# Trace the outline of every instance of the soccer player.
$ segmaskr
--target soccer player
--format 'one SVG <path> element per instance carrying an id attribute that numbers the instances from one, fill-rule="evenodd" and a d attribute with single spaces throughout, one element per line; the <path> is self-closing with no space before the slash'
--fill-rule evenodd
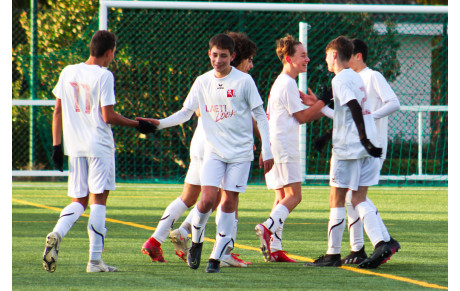
<path id="1" fill-rule="evenodd" d="M 253 67 L 253 58 L 256 56 L 257 48 L 254 42 L 248 38 L 246 34 L 238 32 L 229 32 L 228 35 L 235 41 L 235 51 L 236 55 L 230 64 L 235 68 L 247 74 Z M 246 267 L 253 263 L 240 259 L 238 254 L 232 253 L 237 233 L 237 225 L 238 221 L 237 216 L 238 211 L 236 211 L 234 224 L 232 232 L 232 240 L 222 255 L 220 262 L 220 267 Z M 180 245 L 184 246 L 184 241 L 179 238 L 186 236 L 191 232 L 191 221 L 193 214 L 192 210 L 182 224 L 180 228 L 171 232 L 171 237 L 176 249 L 180 248 Z M 253 123 L 253 133 L 260 139 L 260 134 L 258 130 L 256 122 L 253 117 L 252 121 Z M 221 213 L 221 207 L 218 206 L 216 216 L 216 225 L 219 220 Z M 218 197 L 219 202 L 222 197 Z M 263 162 L 261 162 L 261 166 L 263 166 Z"/>
<path id="2" fill-rule="evenodd" d="M 392 252 L 382 233 L 381 226 L 373 207 L 366 200 L 368 187 L 378 184 L 380 165 L 379 158 L 382 154 L 382 149 L 375 147 L 376 142 L 376 134 L 375 123 L 370 111 L 364 83 L 359 75 L 347 66 L 353 52 L 353 43 L 347 38 L 340 36 L 329 43 L 326 47 L 326 60 L 329 71 L 334 72 L 335 76 L 332 80 L 332 88 L 334 103 L 333 134 L 332 132 L 333 152 L 331 159 L 330 178 L 330 214 L 328 228 L 328 247 L 326 255 L 320 257 L 311 263 L 306 263 L 307 266 L 341 266 L 341 258 L 340 253 L 343 233 L 345 226 L 345 198 L 348 190 L 352 190 L 352 204 L 358 213 L 368 236 L 374 247 L 374 251 L 372 255 L 357 266 L 364 268 L 375 268 L 391 256 Z"/>
<path id="3" fill-rule="evenodd" d="M 380 160 L 380 170 L 382 167 L 386 156 L 388 140 L 388 116 L 396 111 L 400 109 L 400 103 L 396 95 L 381 73 L 367 67 L 366 63 L 368 52 L 368 48 L 365 42 L 359 39 L 352 39 L 354 47 L 353 52 L 349 62 L 349 67 L 360 75 L 365 85 L 369 106 L 375 121 L 377 131 L 376 142 L 376 146 L 381 147 L 383 151 Z M 367 258 L 364 248 L 363 225 L 356 210 L 351 203 L 352 193 L 348 190 L 345 203 L 347 211 L 347 217 L 350 240 L 351 251 L 349 255 L 342 260 L 342 264 L 358 264 Z M 400 244 L 391 237 L 383 222 L 381 217 L 372 201 L 367 197 L 367 201 L 376 213 L 382 229 L 385 242 L 389 242 L 393 254 L 400 249 Z"/>
<path id="4" fill-rule="evenodd" d="M 101 257 L 103 249 L 106 232 L 105 220 L 106 216 L 106 204 L 110 190 L 115 190 L 115 148 L 111 124 L 136 128 L 143 133 L 155 132 L 155 126 L 147 122 L 128 119 L 115 112 L 113 108 L 116 101 L 114 91 L 114 81 L 113 74 L 105 68 L 113 61 L 116 48 L 116 36 L 112 33 L 101 29 L 93 35 L 90 45 L 90 56 L 86 62 L 67 66 L 62 72 L 53 93 L 57 97 L 53 118 L 53 153 L 52 157 L 55 167 L 61 171 L 63 170 L 62 132 L 65 140 L 64 150 L 69 159 L 68 195 L 72 198 L 72 203 L 64 208 L 52 232 L 47 235 L 43 261 L 44 268 L 49 272 L 55 271 L 61 241 L 84 211 L 89 203 L 91 211 L 88 223 L 88 232 L 90 243 L 90 254 L 86 272 L 115 272 L 117 268 L 105 264 Z"/>
<path id="5" fill-rule="evenodd" d="M 194 208 L 189 214 L 179 228 L 174 230 L 170 233 L 173 224 L 187 209 L 195 204 L 201 192 L 201 183 L 200 176 L 204 153 L 204 133 L 199 109 L 196 111 L 198 123 L 190 145 L 190 165 L 184 183 L 184 187 L 181 196 L 168 205 L 155 231 L 152 235 L 143 245 L 141 250 L 144 254 L 148 254 L 152 261 L 165 262 L 161 246 L 169 235 L 174 246 L 176 255 L 186 262 L 188 252 L 188 236 L 191 232 L 191 220 Z M 236 55 L 231 65 L 246 73 L 253 67 L 252 60 L 257 51 L 255 43 L 250 40 L 245 34 L 240 33 L 230 32 L 228 35 L 232 37 L 235 42 L 235 49 Z M 232 245 L 224 255 L 221 260 L 221 266 L 232 267 L 246 267 L 251 262 L 246 262 L 237 257 L 240 255 L 230 253 L 236 236 L 237 224 L 237 220 L 235 217 Z M 163 125 L 168 123 L 168 118 L 159 120 L 158 129 L 164 129 Z M 219 194 L 212 209 L 215 210 L 220 201 L 221 197 Z M 220 215 L 220 208 L 219 206 L 216 218 Z"/>
<path id="6" fill-rule="evenodd" d="M 265 172 L 269 171 L 274 164 L 269 142 L 268 122 L 263 107 L 263 103 L 256 86 L 251 76 L 233 68 L 230 63 L 235 56 L 235 44 L 232 38 L 225 34 L 218 34 L 210 39 L 208 53 L 213 69 L 197 78 L 194 83 L 185 101 L 182 109 L 171 116 L 168 124 L 163 124 L 163 128 L 180 124 L 190 119 L 194 111 L 200 109 L 206 143 L 201 175 L 201 198 L 193 212 L 192 225 L 192 243 L 187 258 L 188 265 L 193 269 L 197 269 L 200 264 L 206 224 L 218 195 L 219 185 L 223 189 L 221 205 L 221 214 L 217 226 L 216 241 L 205 272 L 212 273 L 220 272 L 220 259 L 225 249 L 232 239 L 231 235 L 235 219 L 235 215 L 239 193 L 244 193 L 247 185 L 251 161 L 253 160 L 253 134 L 251 112 L 254 116 L 261 136 Z M 162 123 L 154 119 L 147 119 L 157 125 Z"/>
<path id="7" fill-rule="evenodd" d="M 273 208 L 268 219 L 263 223 L 256 226 L 255 231 L 261 242 L 261 250 L 266 262 L 296 262 L 286 256 L 286 252 L 282 250 L 281 244 L 283 225 L 288 215 L 301 202 L 301 184 L 302 180 L 301 173 L 299 143 L 299 125 L 315 119 L 321 116 L 320 110 L 329 102 L 331 97 L 318 101 L 309 88 L 309 95 L 305 94 L 305 102 L 312 106 L 305 109 L 297 86 L 296 79 L 299 74 L 306 72 L 309 60 L 305 46 L 300 42 L 295 40 L 290 34 L 277 41 L 276 52 L 284 68 L 272 86 L 268 100 L 267 113 L 269 120 L 270 140 L 274 157 L 274 166 L 265 176 L 268 189 L 274 189 L 276 198 Z"/>

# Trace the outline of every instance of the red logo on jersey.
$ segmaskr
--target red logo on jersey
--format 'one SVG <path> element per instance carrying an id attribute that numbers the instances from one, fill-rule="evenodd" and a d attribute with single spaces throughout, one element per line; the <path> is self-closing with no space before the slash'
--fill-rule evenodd
<path id="1" fill-rule="evenodd" d="M 234 90 L 233 89 L 229 89 L 228 91 L 227 89 L 227 96 L 228 98 L 233 97 L 234 97 Z"/>

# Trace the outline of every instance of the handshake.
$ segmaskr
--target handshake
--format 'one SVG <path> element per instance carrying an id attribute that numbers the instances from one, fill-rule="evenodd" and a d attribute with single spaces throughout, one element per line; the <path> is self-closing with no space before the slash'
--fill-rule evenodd
<path id="1" fill-rule="evenodd" d="M 59 171 L 63 172 L 64 153 L 62 148 L 62 144 L 57 144 L 59 145 L 53 145 L 53 147 L 52 160 L 54 165 Z M 157 131 L 157 125 L 155 125 L 155 123 L 143 118 L 136 118 L 136 121 L 138 121 L 138 125 L 135 128 L 140 132 L 143 134 L 153 133 L 153 132 Z"/>
<path id="2" fill-rule="evenodd" d="M 157 129 L 157 125 L 153 124 L 152 122 L 141 119 L 136 118 L 136 119 L 139 123 L 136 129 L 143 134 L 146 134 L 155 132 Z"/>

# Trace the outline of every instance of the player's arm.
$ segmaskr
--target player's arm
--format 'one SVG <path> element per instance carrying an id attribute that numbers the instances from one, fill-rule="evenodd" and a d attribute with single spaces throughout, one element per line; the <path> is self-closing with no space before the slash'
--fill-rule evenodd
<path id="1" fill-rule="evenodd" d="M 346 103 L 350 110 L 354 121 L 357 127 L 359 136 L 361 143 L 369 154 L 374 157 L 380 157 L 382 154 L 382 148 L 378 148 L 373 145 L 367 137 L 365 129 L 364 119 L 362 113 L 362 109 L 357 100 L 353 99 Z"/>
<path id="2" fill-rule="evenodd" d="M 387 116 L 391 114 L 400 109 L 400 103 L 395 93 L 382 74 L 374 70 L 373 78 L 373 82 L 370 83 L 373 84 L 375 90 L 382 101 L 383 105 L 379 109 L 372 113 L 375 119 L 379 119 Z"/>
<path id="3" fill-rule="evenodd" d="M 56 97 L 56 102 L 54 111 L 53 116 L 52 132 L 53 136 L 53 146 L 55 145 L 59 145 L 61 144 L 62 132 L 62 104 L 61 99 L 57 98 Z"/>
<path id="4" fill-rule="evenodd" d="M 114 125 L 125 126 L 135 128 L 142 133 L 146 134 L 155 131 L 156 129 L 155 123 L 142 120 L 135 120 L 129 119 L 115 112 L 112 105 L 102 106 L 102 116 L 105 123 Z"/>
<path id="5" fill-rule="evenodd" d="M 300 124 L 303 124 L 307 122 L 315 120 L 323 116 L 321 110 L 324 106 L 329 104 L 332 99 L 332 91 L 324 90 L 323 91 L 320 98 L 313 104 L 308 108 L 294 113 L 293 115 Z M 316 97 L 312 91 L 309 88 L 307 96 L 312 99 L 316 99 Z M 305 100 L 304 103 L 305 105 Z"/>
<path id="6" fill-rule="evenodd" d="M 261 140 L 261 138 L 259 129 L 258 129 L 256 120 L 252 116 L 253 131 L 253 135 L 257 137 L 260 142 Z M 263 166 L 263 159 L 262 154 L 260 154 L 259 159 L 259 167 L 262 168 Z M 256 146 L 254 143 L 253 148 L 253 150 L 256 151 Z"/>
<path id="7" fill-rule="evenodd" d="M 158 120 L 149 118 L 142 118 L 136 117 L 136 120 L 141 120 L 148 121 L 154 123 L 157 127 L 157 129 L 162 129 L 171 127 L 179 125 L 186 122 L 186 121 L 190 120 L 193 115 L 194 111 L 185 107 L 183 107 L 183 108 L 170 116 L 166 118 Z"/>
<path id="8" fill-rule="evenodd" d="M 258 129 L 256 120 L 255 120 L 253 116 L 252 120 L 253 126 L 253 135 L 257 137 L 260 141 L 261 139 L 261 137 L 259 129 Z"/>
<path id="9" fill-rule="evenodd" d="M 53 139 L 53 149 L 52 158 L 54 166 L 60 171 L 63 172 L 63 166 L 64 154 L 62 148 L 62 103 L 60 98 L 56 98 L 56 103 L 53 115 L 52 131 Z"/>
<path id="10" fill-rule="evenodd" d="M 270 171 L 272 167 L 274 162 L 269 139 L 269 126 L 266 114 L 261 104 L 252 110 L 254 118 L 257 122 L 257 126 L 259 130 L 262 143 L 262 153 L 264 168 L 264 174 Z"/>
<path id="11" fill-rule="evenodd" d="M 384 103 L 379 109 L 372 113 L 372 115 L 375 119 L 379 119 L 387 116 L 399 110 L 400 108 L 400 103 L 398 99 L 396 98 L 392 98 Z"/>

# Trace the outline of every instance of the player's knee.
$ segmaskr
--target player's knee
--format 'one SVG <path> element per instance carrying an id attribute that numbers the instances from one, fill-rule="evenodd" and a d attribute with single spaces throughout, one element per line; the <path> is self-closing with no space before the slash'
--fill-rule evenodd
<path id="1" fill-rule="evenodd" d="M 197 199 L 198 197 L 191 195 L 181 195 L 181 199 L 186 206 L 190 208 L 191 207 L 197 202 Z"/>
<path id="2" fill-rule="evenodd" d="M 199 203 L 201 207 L 200 206 L 200 211 L 203 210 L 206 212 L 212 209 L 214 204 L 214 201 L 210 199 L 204 199 L 202 198 Z"/>

